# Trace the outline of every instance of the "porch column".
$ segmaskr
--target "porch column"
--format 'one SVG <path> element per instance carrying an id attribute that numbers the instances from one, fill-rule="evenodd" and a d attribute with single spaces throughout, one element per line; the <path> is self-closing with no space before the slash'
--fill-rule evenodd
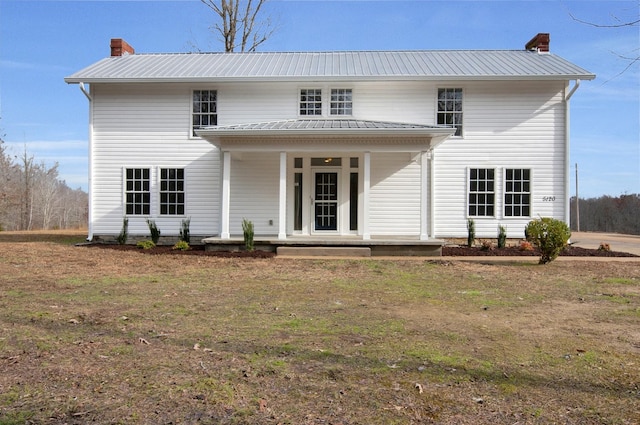
<path id="1" fill-rule="evenodd" d="M 286 239 L 286 203 L 287 195 L 286 191 L 287 173 L 287 156 L 286 152 L 280 152 L 279 186 L 279 222 L 278 239 L 282 240 Z"/>
<path id="2" fill-rule="evenodd" d="M 371 152 L 364 152 L 363 163 L 363 212 L 362 235 L 363 240 L 370 240 L 371 236 L 369 226 L 370 194 L 371 178 L 370 174 L 371 174 L 370 166 L 371 158 Z"/>
<path id="3" fill-rule="evenodd" d="M 420 214 L 420 240 L 427 240 L 429 237 L 428 232 L 429 228 L 427 220 L 429 219 L 428 209 L 430 205 L 429 199 L 428 174 L 428 153 L 424 151 L 420 153 L 420 195 L 421 199 Z"/>
<path id="4" fill-rule="evenodd" d="M 230 239 L 230 230 L 229 232 L 230 224 L 230 178 L 231 156 L 230 151 L 223 151 L 223 170 L 222 193 L 221 216 L 221 231 L 220 235 L 221 239 Z"/>
<path id="5" fill-rule="evenodd" d="M 429 201 L 429 215 L 428 219 L 429 223 L 429 230 L 428 230 L 430 238 L 435 238 L 435 186 L 434 175 L 435 177 L 434 167 L 435 161 L 433 148 L 427 153 L 428 163 L 429 182 L 428 187 L 429 193 L 428 197 Z"/>

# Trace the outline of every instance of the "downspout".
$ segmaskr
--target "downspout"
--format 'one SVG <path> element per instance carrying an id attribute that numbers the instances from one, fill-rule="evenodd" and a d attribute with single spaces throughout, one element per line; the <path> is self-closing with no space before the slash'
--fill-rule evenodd
<path id="1" fill-rule="evenodd" d="M 580 79 L 576 79 L 573 87 L 565 97 L 564 99 L 565 109 L 565 149 L 564 160 L 565 164 L 564 177 L 564 189 L 565 193 L 564 200 L 564 220 L 567 225 L 570 226 L 570 99 L 580 86 Z"/>
<path id="2" fill-rule="evenodd" d="M 92 185 L 93 181 L 92 176 L 92 170 L 93 156 L 92 152 L 93 144 L 93 98 L 90 93 L 86 88 L 84 82 L 79 82 L 79 88 L 89 101 L 89 115 L 88 160 L 88 232 L 87 241 L 93 241 L 93 218 L 92 199 L 93 189 Z"/>

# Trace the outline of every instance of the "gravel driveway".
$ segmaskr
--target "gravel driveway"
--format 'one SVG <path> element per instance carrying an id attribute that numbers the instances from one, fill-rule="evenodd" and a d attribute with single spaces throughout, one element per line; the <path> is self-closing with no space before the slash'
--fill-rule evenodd
<path id="1" fill-rule="evenodd" d="M 612 251 L 617 251 L 630 253 L 640 255 L 640 236 L 636 235 L 628 235 L 612 233 L 580 232 L 572 232 L 571 241 L 573 245 L 584 248 L 597 249 L 601 243 L 609 244 Z"/>

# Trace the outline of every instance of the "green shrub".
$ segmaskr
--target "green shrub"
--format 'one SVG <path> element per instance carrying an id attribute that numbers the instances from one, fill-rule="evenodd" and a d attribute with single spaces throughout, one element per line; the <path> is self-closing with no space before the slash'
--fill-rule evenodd
<path id="1" fill-rule="evenodd" d="M 180 240 L 185 242 L 190 245 L 190 218 L 186 218 L 181 221 L 180 238 Z"/>
<path id="2" fill-rule="evenodd" d="M 473 220 L 474 219 L 468 219 L 467 222 L 467 228 L 468 232 L 467 245 L 468 247 L 472 247 L 474 243 L 475 237 L 475 224 Z"/>
<path id="3" fill-rule="evenodd" d="M 254 251 L 254 227 L 252 222 L 248 220 L 243 218 L 242 225 L 244 241 L 245 247 L 247 251 Z"/>
<path id="4" fill-rule="evenodd" d="M 149 240 L 144 240 L 140 241 L 135 245 L 139 248 L 145 249 L 145 250 L 154 248 L 156 245 L 153 241 Z"/>
<path id="5" fill-rule="evenodd" d="M 151 238 L 154 244 L 157 245 L 160 237 L 161 233 L 156 224 L 154 220 L 146 219 L 147 224 L 149 228 L 151 236 Z"/>
<path id="6" fill-rule="evenodd" d="M 118 244 L 122 245 L 126 244 L 128 237 L 128 218 L 124 216 L 123 221 L 123 225 L 121 230 L 116 240 L 117 240 Z"/>
<path id="7" fill-rule="evenodd" d="M 497 240 L 498 244 L 498 248 L 504 248 L 506 245 L 506 240 L 507 236 L 505 227 L 499 224 L 498 229 L 499 231 Z"/>
<path id="8" fill-rule="evenodd" d="M 541 255 L 539 264 L 546 264 L 556 259 L 567 243 L 571 235 L 570 229 L 564 222 L 552 218 L 544 217 L 545 218 L 536 219 L 529 222 L 525 229 L 526 239 L 539 249 Z"/>
<path id="9" fill-rule="evenodd" d="M 182 240 L 181 240 L 174 245 L 172 249 L 175 250 L 186 251 L 190 249 L 190 247 L 188 243 L 186 241 Z"/>

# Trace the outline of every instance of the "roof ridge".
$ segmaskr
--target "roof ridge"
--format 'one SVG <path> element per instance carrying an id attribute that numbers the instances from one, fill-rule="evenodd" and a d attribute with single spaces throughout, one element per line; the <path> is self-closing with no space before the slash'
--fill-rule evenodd
<path id="1" fill-rule="evenodd" d="M 129 58 L 139 56 L 174 56 L 185 55 L 189 56 L 206 55 L 248 55 L 285 54 L 329 54 L 352 53 L 358 54 L 365 53 L 371 53 L 375 54 L 386 53 L 418 53 L 459 52 L 467 53 L 468 52 L 513 52 L 532 53 L 523 49 L 400 49 L 398 50 L 330 50 L 308 51 L 271 51 L 249 52 L 218 52 L 214 51 L 206 52 L 136 52 L 135 54 L 122 56 Z"/>

